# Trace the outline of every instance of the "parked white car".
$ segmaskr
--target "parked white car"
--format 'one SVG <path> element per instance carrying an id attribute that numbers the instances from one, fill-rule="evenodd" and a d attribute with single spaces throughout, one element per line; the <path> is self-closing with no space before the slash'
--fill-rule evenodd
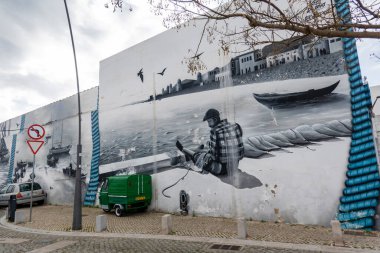
<path id="1" fill-rule="evenodd" d="M 26 182 L 22 183 L 13 183 L 6 186 L 2 189 L 0 191 L 0 206 L 7 206 L 11 195 L 16 195 L 16 202 L 18 205 L 31 203 L 30 202 L 31 196 L 31 182 Z M 33 203 L 44 204 L 44 201 L 45 203 L 47 197 L 47 193 L 41 188 L 40 184 L 34 182 L 33 187 Z"/>

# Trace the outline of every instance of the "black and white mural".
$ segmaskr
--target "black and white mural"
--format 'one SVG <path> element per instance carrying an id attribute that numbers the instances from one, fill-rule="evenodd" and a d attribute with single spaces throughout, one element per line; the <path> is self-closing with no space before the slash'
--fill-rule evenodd
<path id="1" fill-rule="evenodd" d="M 28 127 L 34 124 L 40 124 L 45 130 L 45 136 L 41 139 L 44 143 L 35 156 L 35 181 L 39 183 L 48 194 L 48 202 L 58 204 L 71 204 L 73 200 L 74 188 L 74 179 L 76 168 L 76 146 L 78 142 L 78 119 L 77 96 L 71 96 L 71 97 L 58 101 L 16 118 L 1 123 L 1 142 L 0 185 L 2 186 L 11 182 L 23 182 L 30 181 L 32 177 L 33 163 L 33 154 L 27 144 L 27 140 L 30 140 L 27 133 Z M 89 113 L 97 108 L 97 97 L 98 89 L 94 88 L 81 93 L 82 105 L 82 130 L 83 156 L 83 192 L 86 192 L 86 177 L 89 172 L 89 164 L 91 160 L 92 147 L 91 132 L 91 119 Z"/>
<path id="2" fill-rule="evenodd" d="M 265 44 L 237 53 L 221 53 L 218 44 L 202 41 L 197 51 L 202 25 L 192 25 L 180 30 L 172 29 L 101 61 L 99 87 L 81 93 L 82 101 L 83 193 L 92 188 L 91 200 L 96 204 L 96 188 L 108 175 L 146 173 L 153 175 L 154 198 L 150 208 L 172 212 L 180 211 L 179 195 L 188 194 L 187 211 L 194 214 L 230 217 L 242 216 L 259 220 L 274 220 L 276 210 L 280 210 L 281 218 L 287 222 L 296 223 L 328 225 L 335 216 L 344 184 L 351 134 L 350 90 L 343 55 L 341 38 L 304 37 L 282 47 L 277 44 Z M 76 149 L 78 137 L 78 120 L 76 97 L 72 96 L 16 118 L 1 123 L 0 164 L 0 183 L 30 181 L 33 157 L 26 143 L 27 137 L 25 129 L 32 124 L 40 124 L 45 128 L 44 145 L 36 156 L 35 179 L 47 190 L 49 203 L 71 204 L 73 198 Z M 187 57 L 195 57 L 201 61 L 204 67 L 192 73 L 183 59 Z M 98 151 L 99 159 L 93 155 Z M 98 177 L 98 181 L 89 181 Z M 94 134 L 99 129 L 100 135 Z"/>
<path id="3" fill-rule="evenodd" d="M 343 185 L 351 132 L 350 89 L 343 56 L 341 39 L 307 37 L 281 47 L 276 44 L 267 44 L 241 53 L 220 54 L 218 45 L 201 42 L 197 56 L 207 68 L 192 74 L 183 62 L 184 57 L 199 41 L 200 26 L 190 26 L 180 30 L 170 30 L 100 62 L 100 130 L 101 134 L 100 179 L 109 175 L 120 174 L 147 173 L 153 174 L 155 193 L 153 208 L 169 211 L 178 211 L 178 194 L 183 190 L 189 194 L 191 200 L 189 204 L 191 212 L 207 215 L 234 217 L 238 215 L 264 220 L 273 218 L 275 208 L 279 208 L 285 220 L 292 222 L 326 224 L 334 217 Z"/>

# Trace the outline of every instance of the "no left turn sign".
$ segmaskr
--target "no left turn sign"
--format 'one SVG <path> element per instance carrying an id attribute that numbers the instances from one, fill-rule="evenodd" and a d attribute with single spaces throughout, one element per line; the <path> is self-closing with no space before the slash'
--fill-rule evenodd
<path id="1" fill-rule="evenodd" d="M 29 137 L 34 140 L 38 140 L 44 137 L 45 133 L 45 129 L 40 125 L 38 124 L 33 124 L 28 128 L 28 132 L 27 132 Z"/>

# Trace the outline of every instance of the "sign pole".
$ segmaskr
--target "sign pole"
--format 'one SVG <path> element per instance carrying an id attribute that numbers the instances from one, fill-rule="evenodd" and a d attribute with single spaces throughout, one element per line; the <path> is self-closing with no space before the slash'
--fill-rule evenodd
<path id="1" fill-rule="evenodd" d="M 30 211 L 29 222 L 33 221 L 32 220 L 32 214 L 33 198 L 34 188 L 35 168 L 35 156 L 44 143 L 44 141 L 40 140 L 44 137 L 45 133 L 45 130 L 42 125 L 36 124 L 32 124 L 34 125 L 29 126 L 28 131 L 27 130 L 28 135 L 31 139 L 27 140 L 27 143 L 33 154 L 33 165 L 32 174 L 30 175 L 31 183 L 31 188 L 30 193 L 31 191 L 30 198 Z"/>
<path id="2" fill-rule="evenodd" d="M 33 167 L 31 176 L 32 182 L 31 186 L 31 190 L 30 207 L 30 213 L 29 222 L 33 221 L 32 220 L 32 213 L 33 197 L 33 193 L 34 183 L 34 179 L 35 175 L 34 177 L 35 165 L 35 153 L 33 156 Z"/>

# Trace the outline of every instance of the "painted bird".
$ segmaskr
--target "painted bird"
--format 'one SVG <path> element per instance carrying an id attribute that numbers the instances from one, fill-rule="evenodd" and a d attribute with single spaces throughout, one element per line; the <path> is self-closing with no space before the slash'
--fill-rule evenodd
<path id="1" fill-rule="evenodd" d="M 138 75 L 143 83 L 143 68 L 141 69 L 140 70 L 137 74 L 137 77 Z"/>
<path id="2" fill-rule="evenodd" d="M 163 76 L 166 69 L 165 67 L 162 71 L 162 72 L 156 74 L 158 74 L 162 76 Z"/>
<path id="3" fill-rule="evenodd" d="M 199 59 L 199 57 L 205 52 L 201 52 L 203 53 L 200 53 L 190 58 L 195 59 Z"/>

